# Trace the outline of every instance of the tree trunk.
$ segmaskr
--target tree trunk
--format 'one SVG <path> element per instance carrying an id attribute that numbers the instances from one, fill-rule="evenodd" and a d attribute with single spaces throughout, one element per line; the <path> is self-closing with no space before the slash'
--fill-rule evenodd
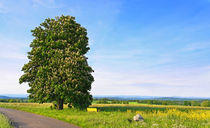
<path id="1" fill-rule="evenodd" d="M 58 110 L 62 110 L 63 108 L 63 99 L 58 99 L 57 108 Z"/>

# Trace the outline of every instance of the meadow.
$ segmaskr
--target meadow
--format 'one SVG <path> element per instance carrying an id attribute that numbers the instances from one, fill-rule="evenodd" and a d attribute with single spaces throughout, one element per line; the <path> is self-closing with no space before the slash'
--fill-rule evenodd
<path id="1" fill-rule="evenodd" d="M 6 117 L 2 114 L 0 114 L 0 128 L 12 128 L 12 125 L 11 127 L 10 123 Z"/>
<path id="2" fill-rule="evenodd" d="M 64 110 L 58 110 L 49 108 L 52 104 L 48 103 L 44 104 L 30 103 L 0 103 L 0 107 L 9 108 L 30 112 L 50 117 L 65 121 L 74 124 L 83 128 L 134 128 L 138 127 L 143 128 L 210 128 L 210 108 L 208 107 L 181 106 L 172 105 L 168 106 L 164 105 L 157 105 L 135 104 L 95 104 L 89 107 L 97 108 L 100 112 L 90 112 L 73 109 L 70 109 L 65 106 Z M 137 114 L 137 113 L 143 116 L 144 120 L 145 121 L 137 122 L 134 121 L 130 122 L 128 120 L 132 120 L 133 116 Z"/>

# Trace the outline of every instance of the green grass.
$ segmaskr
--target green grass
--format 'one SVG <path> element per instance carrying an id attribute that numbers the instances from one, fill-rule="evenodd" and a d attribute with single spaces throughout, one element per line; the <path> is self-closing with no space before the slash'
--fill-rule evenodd
<path id="1" fill-rule="evenodd" d="M 20 103 L 22 104 L 14 103 L 10 103 L 8 104 L 4 103 L 0 103 L 0 107 L 11 108 L 38 114 L 54 118 L 68 122 L 74 124 L 83 128 L 137 128 L 210 128 L 210 112 L 209 108 L 193 107 L 186 107 L 172 106 L 173 108 L 163 106 L 145 105 L 93 105 L 93 107 L 97 107 L 101 112 L 89 112 L 73 109 L 55 110 L 56 109 L 51 110 L 49 106 L 52 104 L 46 104 Z M 137 113 L 141 114 L 145 120 L 142 122 L 136 122 L 132 121 L 131 123 L 127 120 L 132 118 Z M 132 112 L 128 112 L 124 110 L 132 110 Z"/>
<path id="2" fill-rule="evenodd" d="M 129 104 L 140 104 L 137 102 L 129 102 Z"/>
<path id="3" fill-rule="evenodd" d="M 12 127 L 9 122 L 7 118 L 2 114 L 0 114 L 0 128 L 12 128 Z"/>

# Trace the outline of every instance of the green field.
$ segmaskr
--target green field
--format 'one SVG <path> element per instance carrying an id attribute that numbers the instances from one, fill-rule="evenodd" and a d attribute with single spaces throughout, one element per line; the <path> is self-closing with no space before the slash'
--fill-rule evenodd
<path id="1" fill-rule="evenodd" d="M 12 127 L 9 122 L 7 118 L 2 114 L 0 114 L 0 128 L 12 128 Z"/>
<path id="2" fill-rule="evenodd" d="M 97 107 L 100 112 L 89 112 L 72 109 L 65 108 L 64 110 L 60 110 L 50 109 L 51 104 L 47 104 L 25 103 L 0 103 L 0 107 L 11 108 L 47 116 L 61 120 L 77 125 L 83 128 L 134 128 L 138 127 L 139 128 L 210 128 L 210 108 L 206 107 L 198 107 L 178 106 L 174 106 L 152 105 L 130 104 L 119 105 L 119 104 L 114 105 L 114 104 L 103 105 L 101 104 L 99 105 L 95 104 L 90 107 Z M 133 117 L 137 113 L 141 114 L 145 120 L 141 122 L 133 122 L 135 121 L 129 122 L 128 120 L 133 118 Z"/>

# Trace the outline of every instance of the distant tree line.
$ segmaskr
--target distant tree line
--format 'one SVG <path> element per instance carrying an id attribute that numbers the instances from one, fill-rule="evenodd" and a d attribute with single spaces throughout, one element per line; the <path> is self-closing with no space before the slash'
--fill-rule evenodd
<path id="1" fill-rule="evenodd" d="M 129 101 L 125 100 L 118 100 L 103 98 L 99 99 L 94 99 L 93 102 L 97 104 L 129 104 Z"/>
<path id="2" fill-rule="evenodd" d="M 9 103 L 26 103 L 31 102 L 31 101 L 25 98 L 23 99 L 18 99 L 20 98 L 16 99 L 0 99 L 0 102 Z"/>
<path id="3" fill-rule="evenodd" d="M 165 100 L 137 100 L 136 102 L 145 104 L 149 104 L 162 105 L 182 105 L 182 102 L 181 101 L 177 101 Z"/>
<path id="4" fill-rule="evenodd" d="M 210 107 L 210 100 L 200 100 L 194 101 L 196 100 L 188 101 L 180 101 L 164 100 L 118 100 L 112 99 L 103 98 L 99 99 L 95 99 L 94 98 L 93 103 L 98 104 L 126 104 L 133 103 L 146 104 L 163 105 L 176 105 L 191 106 L 195 106 Z M 31 102 L 35 103 L 35 101 L 27 99 L 28 98 L 25 98 L 21 99 L 0 99 L 0 102 L 11 103 L 33 103 Z M 67 104 L 66 102 L 65 104 Z"/>
<path id="5" fill-rule="evenodd" d="M 118 100 L 103 98 L 101 99 L 94 99 L 94 103 L 99 104 L 127 104 L 137 102 L 135 103 L 143 104 L 147 104 L 162 105 L 176 105 L 191 106 L 195 106 L 210 107 L 210 100 L 202 100 L 194 101 L 196 100 L 188 101 L 181 101 L 165 100 Z"/>

